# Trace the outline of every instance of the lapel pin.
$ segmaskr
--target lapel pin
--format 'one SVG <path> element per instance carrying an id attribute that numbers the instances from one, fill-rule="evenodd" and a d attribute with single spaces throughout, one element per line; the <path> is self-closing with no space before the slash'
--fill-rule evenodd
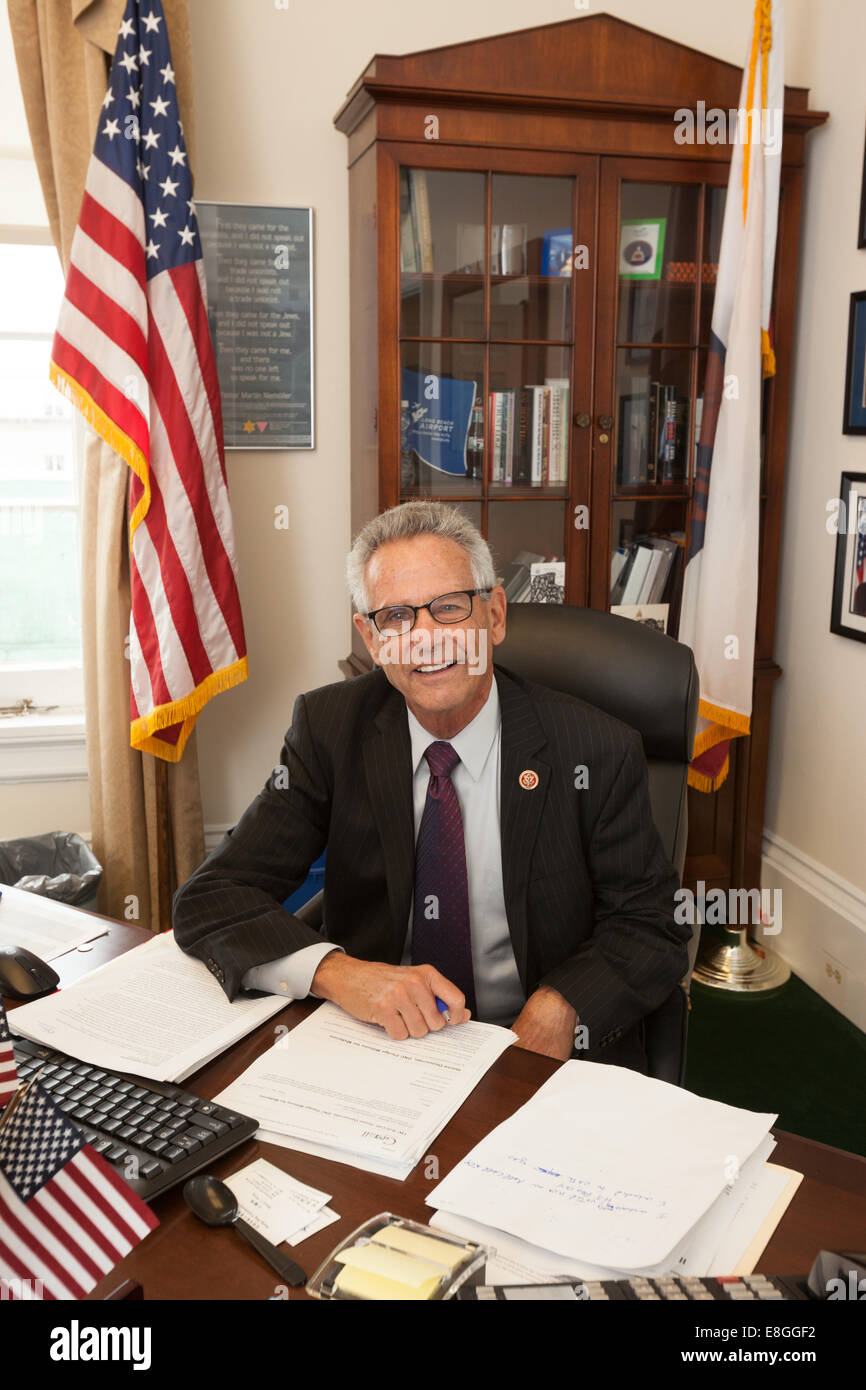
<path id="1" fill-rule="evenodd" d="M 530 769 L 525 769 L 519 776 L 518 781 L 521 788 L 528 790 L 535 789 L 539 783 L 539 778 L 537 773 Z"/>

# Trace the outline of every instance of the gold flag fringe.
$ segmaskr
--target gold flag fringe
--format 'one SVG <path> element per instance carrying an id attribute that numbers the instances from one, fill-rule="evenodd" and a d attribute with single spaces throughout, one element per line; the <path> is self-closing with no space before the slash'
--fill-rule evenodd
<path id="1" fill-rule="evenodd" d="M 49 369 L 49 376 L 56 389 L 67 398 L 100 436 L 130 467 L 142 483 L 143 493 L 129 520 L 129 544 L 131 548 L 135 531 L 148 512 L 151 498 L 148 462 L 139 446 L 107 416 L 84 388 L 51 359 Z"/>
<path id="2" fill-rule="evenodd" d="M 230 665 L 208 675 L 190 694 L 157 707 L 147 715 L 134 720 L 131 725 L 131 746 L 141 751 L 148 752 L 169 762 L 178 762 L 198 715 L 206 703 L 215 695 L 238 685 L 248 678 L 248 662 L 246 655 Z M 177 744 L 171 745 L 155 736 L 160 729 L 170 727 L 179 723 L 183 725 Z"/>

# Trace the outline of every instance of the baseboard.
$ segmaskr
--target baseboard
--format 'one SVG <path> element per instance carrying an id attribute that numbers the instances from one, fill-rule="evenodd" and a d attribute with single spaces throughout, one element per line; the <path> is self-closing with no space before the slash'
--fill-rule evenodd
<path id="1" fill-rule="evenodd" d="M 802 980 L 853 1023 L 866 1033 L 866 893 L 775 834 L 764 832 L 761 888 L 781 891 L 782 929 L 777 935 L 766 935 L 766 945 L 781 956 Z"/>

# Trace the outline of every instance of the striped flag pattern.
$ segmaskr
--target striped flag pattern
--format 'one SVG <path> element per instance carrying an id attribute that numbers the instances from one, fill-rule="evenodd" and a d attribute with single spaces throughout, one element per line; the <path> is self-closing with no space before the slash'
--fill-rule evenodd
<path id="1" fill-rule="evenodd" d="M 678 638 L 694 650 L 702 697 L 688 784 L 706 793 L 716 790 L 727 777 L 731 739 L 750 733 L 757 605 L 760 510 L 760 444 L 762 377 L 775 372 L 769 329 L 781 162 L 781 115 L 784 105 L 784 90 L 780 0 L 756 0 L 750 57 L 744 72 L 739 106 L 751 115 L 743 141 L 733 145 L 706 372 L 690 534 Z M 763 143 L 762 110 L 778 116 L 777 143 Z"/>
<path id="2" fill-rule="evenodd" d="M 246 679 L 247 661 L 224 457 L 220 395 L 207 319 L 202 253 L 161 0 L 127 0 L 99 122 L 52 352 L 50 377 L 129 467 L 131 746 L 177 762 L 201 708 L 213 695 Z"/>
<path id="3" fill-rule="evenodd" d="M 2 1110 L 18 1087 L 18 1079 L 13 1047 L 5 1010 L 2 1000 L 0 1000 L 0 1110 Z"/>
<path id="4" fill-rule="evenodd" d="M 86 1144 L 80 1131 L 66 1118 L 35 1080 L 25 1089 L 0 1128 L 0 1277 L 12 1294 L 25 1281 L 40 1281 L 44 1300 L 81 1299 L 159 1223 L 151 1211 L 101 1157 Z"/>

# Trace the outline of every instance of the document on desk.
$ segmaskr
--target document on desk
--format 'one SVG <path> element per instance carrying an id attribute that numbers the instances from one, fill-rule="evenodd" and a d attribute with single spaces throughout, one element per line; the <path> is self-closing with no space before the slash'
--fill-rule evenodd
<path id="1" fill-rule="evenodd" d="M 762 1160 L 750 1175 L 750 1159 L 737 1182 L 718 1199 L 726 1228 L 715 1256 L 708 1253 L 716 1244 L 709 1216 L 701 1219 L 683 1243 L 657 1265 L 634 1270 L 605 1268 L 556 1254 L 494 1228 L 445 1211 L 435 1212 L 429 1225 L 489 1247 L 493 1252 L 487 1261 L 486 1282 L 493 1284 L 545 1284 L 557 1279 L 612 1280 L 630 1276 L 660 1278 L 670 1275 L 682 1277 L 710 1277 L 753 1274 L 768 1242 L 798 1187 L 801 1175 Z"/>
<path id="2" fill-rule="evenodd" d="M 531 1100 L 478 1144 L 426 1198 L 429 1205 L 484 1223 L 554 1253 L 608 1269 L 631 1271 L 659 1264 L 686 1237 L 765 1138 L 776 1116 L 751 1112 L 701 1098 L 679 1088 L 626 1069 L 581 1061 L 568 1061 L 539 1090 Z"/>
<path id="3" fill-rule="evenodd" d="M 510 1030 L 475 1022 L 445 1028 L 420 1039 L 391 1040 L 382 1027 L 356 1020 L 332 1003 L 325 1003 L 260 1057 L 216 1099 L 260 1119 L 262 1133 L 290 1146 L 403 1179 L 495 1060 L 516 1038 Z"/>
<path id="4" fill-rule="evenodd" d="M 244 998 L 229 1002 L 219 984 L 203 963 L 181 951 L 171 933 L 162 934 L 106 964 L 56 994 L 17 1007 L 12 1020 L 12 1030 L 30 1039 L 66 1052 L 85 1062 L 161 1081 L 179 1082 L 287 1005 L 284 997 Z"/>
<path id="5" fill-rule="evenodd" d="M 41 895 L 0 884 L 0 947 L 13 946 L 25 947 L 46 961 L 51 961 L 80 945 L 106 934 L 107 924 L 98 917 L 65 904 L 54 901 Z"/>

